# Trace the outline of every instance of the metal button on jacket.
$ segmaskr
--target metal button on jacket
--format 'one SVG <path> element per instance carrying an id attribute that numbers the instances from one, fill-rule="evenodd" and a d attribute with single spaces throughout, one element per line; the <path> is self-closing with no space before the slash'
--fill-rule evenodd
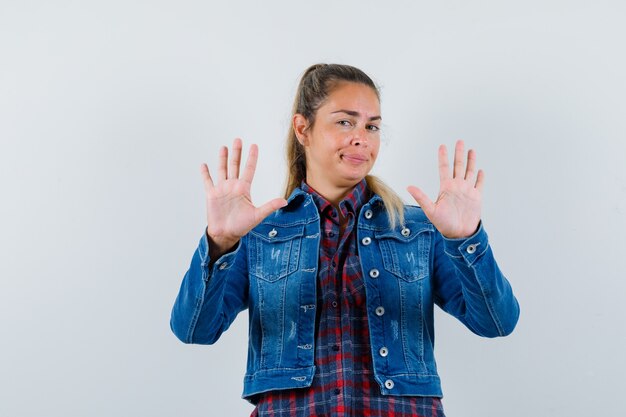
<path id="1" fill-rule="evenodd" d="M 383 316 L 385 312 L 385 311 L 384 307 L 380 306 L 376 308 L 375 312 L 377 316 Z"/>
<path id="2" fill-rule="evenodd" d="M 367 219 L 371 219 L 373 215 L 373 214 L 372 210 L 369 209 L 365 211 L 364 216 Z"/>
<path id="3" fill-rule="evenodd" d="M 386 347 L 382 347 L 379 351 L 380 356 L 385 357 L 388 355 L 388 349 Z"/>
<path id="4" fill-rule="evenodd" d="M 223 269 L 227 268 L 228 264 L 229 263 L 225 262 L 221 264 L 220 263 L 219 269 L 221 270 L 225 270 Z"/>
<path id="5" fill-rule="evenodd" d="M 388 379 L 389 380 L 386 380 L 384 384 L 387 389 L 393 389 L 394 385 L 394 382 L 392 380 Z"/>
<path id="6" fill-rule="evenodd" d="M 371 269 L 369 273 L 370 277 L 375 278 L 377 278 L 379 276 L 379 272 L 378 269 L 374 268 L 375 269 Z"/>
<path id="7" fill-rule="evenodd" d="M 364 237 L 361 242 L 362 242 L 362 244 L 367 246 L 368 245 L 371 243 L 371 238 L 369 237 Z"/>
<path id="8" fill-rule="evenodd" d="M 401 230 L 401 234 L 405 237 L 408 237 L 411 233 L 410 229 L 405 227 Z"/>
<path id="9" fill-rule="evenodd" d="M 476 251 L 477 244 L 470 244 L 466 249 L 467 253 L 472 254 Z"/>
<path id="10" fill-rule="evenodd" d="M 274 237 L 279 233 L 275 230 L 277 229 L 272 229 L 268 234 L 269 237 L 272 238 Z"/>

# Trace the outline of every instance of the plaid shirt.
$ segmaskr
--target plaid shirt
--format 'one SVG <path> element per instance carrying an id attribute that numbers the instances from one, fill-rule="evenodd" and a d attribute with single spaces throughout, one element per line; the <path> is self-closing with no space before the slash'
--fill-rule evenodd
<path id="1" fill-rule="evenodd" d="M 368 201 L 370 196 L 363 179 L 339 205 L 341 216 L 346 218 L 345 230 L 341 230 L 338 212 L 329 202 L 303 182 L 301 188 L 312 196 L 320 214 L 321 239 L 318 277 L 315 358 L 316 371 L 312 384 L 309 388 L 267 392 L 260 395 L 258 404 L 250 417 L 346 417 L 351 416 L 444 417 L 440 399 L 432 397 L 415 397 L 383 396 L 373 374 L 364 284 L 357 251 L 356 219 L 362 205 Z"/>

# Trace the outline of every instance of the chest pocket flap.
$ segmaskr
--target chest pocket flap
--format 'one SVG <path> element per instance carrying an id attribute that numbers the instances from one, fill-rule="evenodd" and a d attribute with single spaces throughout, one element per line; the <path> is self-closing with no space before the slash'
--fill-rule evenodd
<path id="1" fill-rule="evenodd" d="M 407 222 L 405 226 L 390 230 L 385 230 L 375 231 L 374 236 L 379 241 L 384 267 L 388 271 L 397 276 L 407 281 L 414 281 L 425 278 L 428 274 L 429 264 L 430 249 L 434 231 L 434 226 L 429 223 Z"/>
<path id="2" fill-rule="evenodd" d="M 267 224 L 260 224 L 251 231 L 249 235 L 249 246 L 248 251 L 250 272 L 255 276 L 261 279 L 272 282 L 281 279 L 294 272 L 298 267 L 301 243 L 304 230 L 304 224 L 288 226 L 283 226 Z"/>

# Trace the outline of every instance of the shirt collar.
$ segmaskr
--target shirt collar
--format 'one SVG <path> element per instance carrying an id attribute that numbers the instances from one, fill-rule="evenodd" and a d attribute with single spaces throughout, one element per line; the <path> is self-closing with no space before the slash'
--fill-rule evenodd
<path id="1" fill-rule="evenodd" d="M 345 217 L 350 212 L 356 215 L 362 206 L 366 203 L 369 196 L 366 180 L 362 179 L 339 204 L 339 208 L 344 216 Z M 335 209 L 330 202 L 318 193 L 303 180 L 300 187 L 302 191 L 310 194 L 320 213 L 321 214 L 336 219 Z"/>

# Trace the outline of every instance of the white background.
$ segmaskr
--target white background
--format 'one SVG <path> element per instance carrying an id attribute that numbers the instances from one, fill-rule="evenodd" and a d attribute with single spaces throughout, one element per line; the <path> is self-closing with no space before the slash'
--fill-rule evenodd
<path id="1" fill-rule="evenodd" d="M 437 191 L 436 145 L 462 139 L 475 148 L 486 178 L 483 219 L 496 255 L 522 306 L 518 329 L 508 338 L 492 340 L 477 338 L 454 319 L 437 314 L 437 353 L 448 417 L 621 415 L 626 346 L 623 260 L 626 204 L 626 56 L 626 7 L 622 1 L 354 1 L 278 2 L 1 0 L 0 15 L 0 416 L 248 416 L 252 407 L 240 398 L 247 342 L 247 314 L 243 314 L 215 346 L 183 346 L 169 331 L 169 312 L 206 220 L 199 166 L 204 161 L 215 167 L 218 147 L 237 136 L 260 145 L 260 161 L 252 196 L 258 204 L 282 193 L 284 170 L 283 145 L 293 95 L 301 72 L 315 62 L 348 63 L 364 69 L 381 87 L 385 140 L 375 172 L 409 201 L 406 185 L 417 184 L 434 197 Z"/>

